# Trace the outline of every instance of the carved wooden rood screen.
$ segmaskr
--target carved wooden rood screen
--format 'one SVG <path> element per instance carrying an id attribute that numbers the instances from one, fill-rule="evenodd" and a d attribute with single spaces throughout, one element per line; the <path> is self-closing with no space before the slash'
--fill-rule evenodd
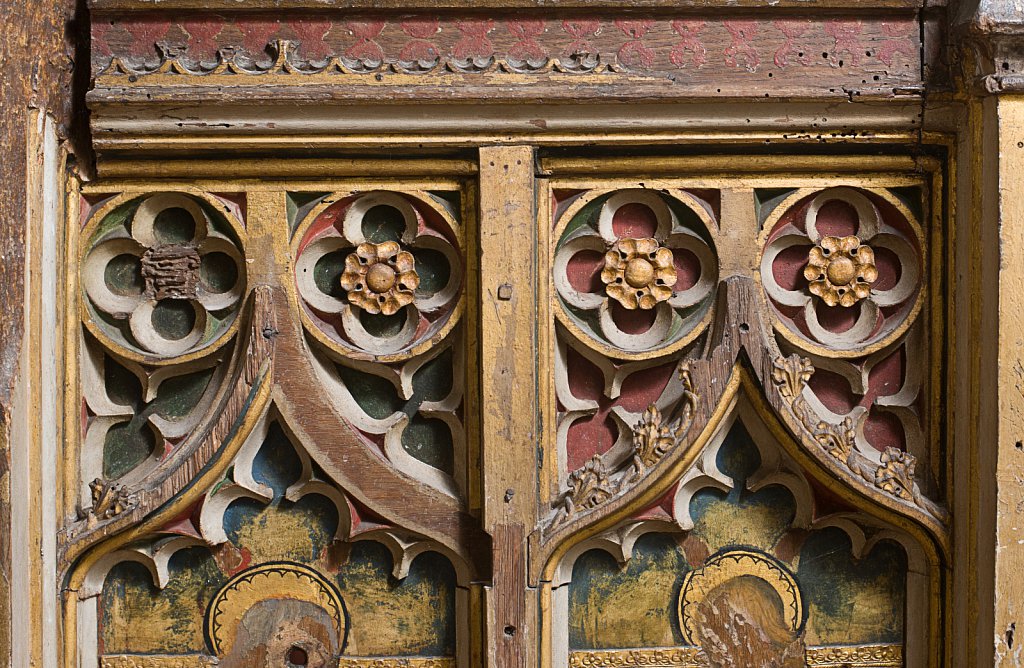
<path id="1" fill-rule="evenodd" d="M 823 11 L 763 10 L 748 2 L 723 12 L 639 2 L 641 9 L 395 7 L 324 9 L 313 2 L 255 3 L 243 12 L 226 2 L 93 0 L 89 105 L 97 176 L 71 185 L 67 202 L 66 449 L 59 556 L 64 666 L 287 666 L 463 668 L 482 666 L 879 667 L 948 665 L 950 478 L 945 394 L 948 168 L 941 137 L 926 145 L 918 132 L 923 55 L 936 31 L 914 2 L 822 3 Z"/>

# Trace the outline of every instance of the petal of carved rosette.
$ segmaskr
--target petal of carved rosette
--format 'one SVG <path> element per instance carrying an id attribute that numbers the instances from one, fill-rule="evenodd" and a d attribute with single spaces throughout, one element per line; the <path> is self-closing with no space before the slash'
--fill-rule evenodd
<path id="1" fill-rule="evenodd" d="M 87 329 L 108 349 L 121 358 L 138 363 L 160 365 L 186 362 L 210 354 L 229 341 L 237 327 L 238 306 L 245 291 L 244 233 L 239 207 L 230 201 L 209 195 L 162 193 L 150 195 L 121 195 L 93 210 L 82 232 L 81 281 L 83 292 L 83 321 Z"/>
<path id="2" fill-rule="evenodd" d="M 679 351 L 703 332 L 709 322 L 718 270 L 713 241 L 718 230 L 707 204 L 691 193 L 679 190 L 656 192 L 641 189 L 617 190 L 595 190 L 574 198 L 555 222 L 556 245 L 553 266 L 553 277 L 557 300 L 556 316 L 572 335 L 602 354 L 625 360 L 647 359 Z M 686 211 L 682 218 L 675 211 Z"/>

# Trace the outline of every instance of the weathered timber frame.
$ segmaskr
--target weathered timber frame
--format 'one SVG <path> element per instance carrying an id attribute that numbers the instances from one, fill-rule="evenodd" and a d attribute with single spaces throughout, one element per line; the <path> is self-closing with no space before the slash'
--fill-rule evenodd
<path id="1" fill-rule="evenodd" d="M 413 521 L 403 499 L 367 486 L 340 464 L 329 472 L 337 484 L 447 554 L 459 565 L 457 666 L 562 666 L 568 661 L 559 598 L 568 558 L 656 498 L 736 416 L 762 421 L 766 439 L 864 513 L 913 538 L 922 562 L 904 659 L 910 667 L 1020 665 L 1024 660 L 1016 631 L 1021 612 L 1024 404 L 1021 284 L 1024 146 L 1024 15 L 998 0 L 784 0 L 780 3 L 636 0 L 627 6 L 595 0 L 419 3 L 297 0 L 255 0 L 241 10 L 229 0 L 91 0 L 92 85 L 86 93 L 95 162 L 58 145 L 58 130 L 43 112 L 29 117 L 24 329 L 2 443 L 11 459 L 9 559 L 11 626 L 10 665 L 78 666 L 95 654 L 95 566 L 106 556 L 192 504 L 270 409 L 286 413 L 313 450 L 326 430 L 295 416 L 318 406 L 296 404 L 301 382 L 273 372 L 296 363 L 304 339 L 301 325 L 278 340 L 261 332 L 287 327 L 299 298 L 290 277 L 292 239 L 275 226 L 286 213 L 285 193 L 447 189 L 460 191 L 466 250 L 463 301 L 457 312 L 465 332 L 463 508 L 427 483 L 408 486 L 422 502 Z M 923 447 L 914 453 L 931 482 L 920 485 L 942 508 L 893 501 L 813 451 L 795 410 L 771 383 L 772 348 L 736 364 L 740 351 L 762 346 L 754 334 L 736 338 L 734 356 L 691 370 L 722 381 L 719 395 L 700 409 L 703 431 L 647 480 L 590 515 L 548 530 L 549 514 L 566 487 L 555 436 L 555 304 L 552 190 L 635 188 L 820 188 L 852 185 L 863 188 L 916 186 L 926 193 L 924 278 L 928 343 Z M 248 265 L 243 314 L 222 334 L 240 349 L 229 372 L 251 407 L 239 412 L 230 436 L 176 488 L 145 488 L 142 502 L 90 524 L 80 458 L 81 366 L 83 224 L 86 202 L 164 192 L 246 194 L 245 252 L 273 261 Z M 432 62 L 400 57 L 393 33 L 347 38 L 310 54 L 285 21 L 325 16 L 339 23 L 377 16 L 391 25 L 408 16 L 438 16 L 452 56 Z M 606 31 L 551 38 L 545 59 L 529 57 L 502 33 L 490 58 L 455 50 L 458 18 L 487 19 L 540 16 L 554 23 L 595 16 Z M 181 22 L 197 14 L 229 26 L 240 17 L 277 24 L 264 44 L 244 45 L 241 32 L 223 31 L 201 55 Z M 822 29 L 806 52 L 788 50 L 785 31 L 755 41 L 729 22 L 809 19 Z M 700 66 L 678 18 L 707 22 L 711 43 Z M 758 251 L 736 244 L 720 277 L 755 269 Z M 867 44 L 862 57 L 825 28 L 856 21 Z M 659 49 L 656 65 L 643 65 L 647 38 Z M 614 23 L 643 19 L 652 23 L 639 34 Z M 597 54 L 569 49 L 572 38 L 590 40 Z M 123 28 L 168 25 L 162 34 Z M 376 49 L 349 51 L 368 40 Z"/>

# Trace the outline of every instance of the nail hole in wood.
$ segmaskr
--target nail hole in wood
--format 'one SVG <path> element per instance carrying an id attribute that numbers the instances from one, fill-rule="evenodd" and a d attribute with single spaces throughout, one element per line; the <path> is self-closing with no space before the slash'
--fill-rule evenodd
<path id="1" fill-rule="evenodd" d="M 302 648 L 294 645 L 289 651 L 287 657 L 288 663 L 294 666 L 307 666 L 308 662 L 308 653 Z"/>

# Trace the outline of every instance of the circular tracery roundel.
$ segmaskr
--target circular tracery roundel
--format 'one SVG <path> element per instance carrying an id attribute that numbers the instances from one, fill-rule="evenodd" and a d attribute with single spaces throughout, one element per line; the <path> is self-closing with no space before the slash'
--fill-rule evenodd
<path id="1" fill-rule="evenodd" d="M 640 189 L 588 193 L 575 201 L 558 217 L 555 233 L 559 237 L 553 260 L 554 285 L 558 296 L 557 318 L 582 341 L 604 354 L 621 359 L 643 359 L 675 352 L 697 337 L 709 321 L 712 298 L 717 282 L 717 263 L 711 240 L 714 227 L 710 212 L 690 194 L 680 191 L 656 192 Z"/>
<path id="2" fill-rule="evenodd" d="M 296 284 L 302 303 L 302 317 L 311 334 L 330 349 L 343 355 L 370 358 L 386 362 L 403 360 L 424 351 L 432 341 L 442 338 L 455 324 L 461 311 L 462 259 L 461 228 L 448 204 L 424 192 L 404 193 L 378 191 L 329 197 L 313 210 L 298 231 L 293 250 L 296 256 Z"/>
<path id="3" fill-rule="evenodd" d="M 922 304 L 921 231 L 909 209 L 888 193 L 841 187 L 816 192 L 800 191 L 782 203 L 767 220 L 765 245 L 761 260 L 760 278 L 776 316 L 776 328 L 792 343 L 812 352 L 843 356 L 862 355 L 884 348 L 906 331 Z"/>
<path id="4" fill-rule="evenodd" d="M 86 326 L 109 347 L 126 358 L 153 363 L 168 361 L 190 352 L 209 351 L 228 339 L 245 286 L 245 265 L 238 241 L 242 230 L 225 203 L 178 193 L 165 193 L 130 199 L 118 198 L 99 211 L 82 233 L 87 242 L 83 251 L 82 282 L 85 294 Z"/>

